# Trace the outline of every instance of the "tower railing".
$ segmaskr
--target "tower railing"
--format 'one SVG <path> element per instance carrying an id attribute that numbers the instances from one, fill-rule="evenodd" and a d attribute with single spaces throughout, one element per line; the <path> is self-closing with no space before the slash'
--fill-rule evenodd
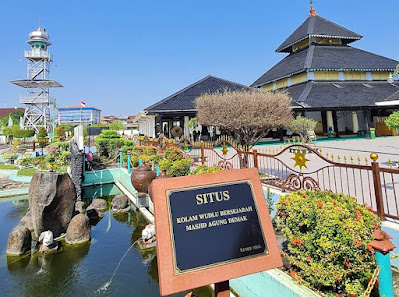
<path id="1" fill-rule="evenodd" d="M 46 58 L 51 59 L 51 54 L 48 53 L 48 51 L 31 51 L 25 50 L 24 55 L 25 58 Z"/>

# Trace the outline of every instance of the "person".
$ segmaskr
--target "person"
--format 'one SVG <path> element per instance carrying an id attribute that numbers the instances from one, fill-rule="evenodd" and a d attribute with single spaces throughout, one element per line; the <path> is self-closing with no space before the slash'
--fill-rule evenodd
<path id="1" fill-rule="evenodd" d="M 93 170 L 93 156 L 92 152 L 89 151 L 89 152 L 85 154 L 85 157 L 86 169 L 90 171 Z"/>

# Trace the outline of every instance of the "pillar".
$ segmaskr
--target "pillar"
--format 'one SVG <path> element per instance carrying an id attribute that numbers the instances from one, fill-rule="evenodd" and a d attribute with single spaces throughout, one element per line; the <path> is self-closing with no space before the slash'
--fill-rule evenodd
<path id="1" fill-rule="evenodd" d="M 352 129 L 353 133 L 358 133 L 359 131 L 359 126 L 358 119 L 356 111 L 353 111 L 352 114 Z"/>
<path id="2" fill-rule="evenodd" d="M 327 131 L 329 131 L 329 127 L 333 128 L 332 129 L 332 131 L 334 131 L 334 127 L 333 120 L 332 111 L 326 111 L 327 128 Z"/>
<path id="3" fill-rule="evenodd" d="M 119 153 L 120 161 L 120 168 L 124 167 L 123 166 L 123 151 L 121 148 Z"/>
<path id="4" fill-rule="evenodd" d="M 337 112 L 335 111 L 333 111 L 332 114 L 334 129 L 333 129 L 335 133 L 335 137 L 338 138 L 340 138 L 338 125 L 337 120 Z"/>
<path id="5" fill-rule="evenodd" d="M 188 138 L 190 137 L 190 132 L 188 124 L 189 122 L 189 116 L 184 116 L 184 136 Z"/>
<path id="6" fill-rule="evenodd" d="M 371 120 L 371 110 L 369 109 L 365 110 L 364 111 L 365 127 L 365 134 L 366 138 L 370 138 L 370 134 Z"/>

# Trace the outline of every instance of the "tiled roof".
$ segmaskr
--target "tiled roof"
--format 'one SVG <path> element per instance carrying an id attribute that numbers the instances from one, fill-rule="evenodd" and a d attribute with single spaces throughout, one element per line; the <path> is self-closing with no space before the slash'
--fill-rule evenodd
<path id="1" fill-rule="evenodd" d="M 386 98 L 385 101 L 390 101 L 399 100 L 399 89 L 398 91 Z"/>
<path id="2" fill-rule="evenodd" d="M 318 81 L 309 81 L 309 82 L 296 85 L 287 88 L 287 90 L 293 99 L 293 107 L 316 108 L 314 109 L 325 108 L 339 108 L 370 107 L 375 107 L 375 103 L 385 100 L 388 97 L 399 90 L 399 83 L 390 84 L 385 81 L 356 82 L 340 81 L 326 81 L 322 82 Z"/>
<path id="3" fill-rule="evenodd" d="M 8 115 L 16 110 L 25 110 L 22 108 L 0 108 L 0 118 L 2 118 Z"/>
<path id="4" fill-rule="evenodd" d="M 207 93 L 211 94 L 220 91 L 228 90 L 233 91 L 241 89 L 250 89 L 249 87 L 213 76 L 208 76 L 175 93 L 160 101 L 150 106 L 145 109 L 148 113 L 167 112 L 174 111 L 195 111 L 195 99 L 201 95 Z"/>
<path id="5" fill-rule="evenodd" d="M 318 16 L 312 16 L 307 18 L 277 49 L 276 52 L 290 52 L 289 47 L 298 42 L 305 39 L 313 36 L 320 37 L 331 37 L 342 38 L 344 43 L 347 44 L 354 41 L 362 38 L 362 36 L 356 33 L 334 23 L 317 15 Z"/>
<path id="6" fill-rule="evenodd" d="M 251 86 L 260 86 L 273 81 L 301 72 L 308 70 L 360 70 L 367 71 L 380 70 L 393 71 L 398 63 L 397 61 L 353 47 L 345 45 L 312 45 L 309 47 L 293 53 L 287 56 L 255 81 Z"/>

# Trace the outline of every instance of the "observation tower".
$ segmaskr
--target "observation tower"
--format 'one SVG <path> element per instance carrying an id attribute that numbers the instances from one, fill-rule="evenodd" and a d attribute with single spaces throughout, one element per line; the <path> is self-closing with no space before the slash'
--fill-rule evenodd
<path id="1" fill-rule="evenodd" d="M 52 56 L 48 53 L 48 48 L 51 44 L 48 32 L 43 28 L 39 27 L 37 30 L 30 33 L 27 43 L 31 46 L 31 50 L 25 50 L 24 55 L 28 62 L 27 67 L 27 79 L 11 81 L 10 82 L 20 87 L 27 89 L 27 96 L 20 96 L 20 103 L 25 105 L 24 122 L 23 121 L 24 128 L 34 129 L 37 133 L 42 126 L 49 132 L 51 132 L 52 127 L 50 119 L 51 110 L 55 105 L 55 98 L 49 96 L 49 88 L 62 87 L 62 85 L 55 81 L 49 79 L 50 65 L 52 61 Z"/>

